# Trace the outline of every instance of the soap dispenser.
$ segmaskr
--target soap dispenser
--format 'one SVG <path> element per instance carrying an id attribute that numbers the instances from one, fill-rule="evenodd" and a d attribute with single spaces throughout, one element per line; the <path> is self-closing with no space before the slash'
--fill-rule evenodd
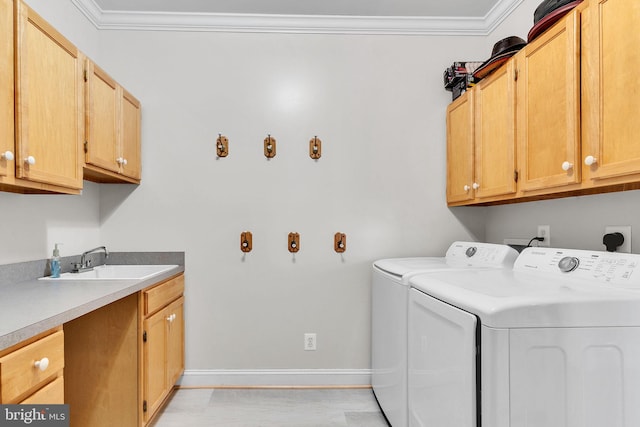
<path id="1" fill-rule="evenodd" d="M 54 278 L 59 278 L 60 276 L 60 255 L 58 247 L 59 243 L 56 243 L 53 251 L 53 255 L 51 259 L 50 265 L 51 277 Z"/>

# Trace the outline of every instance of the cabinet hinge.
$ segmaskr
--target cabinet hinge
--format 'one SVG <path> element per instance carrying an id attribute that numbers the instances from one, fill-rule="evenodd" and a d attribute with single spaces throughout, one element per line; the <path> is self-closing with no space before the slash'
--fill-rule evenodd
<path id="1" fill-rule="evenodd" d="M 517 184 L 518 180 L 519 175 L 517 170 L 515 170 L 514 173 L 514 180 Z"/>
<path id="2" fill-rule="evenodd" d="M 85 141 L 84 144 L 84 153 L 88 153 L 88 141 Z"/>
<path id="3" fill-rule="evenodd" d="M 514 81 L 517 81 L 518 79 L 518 69 L 516 69 L 518 68 L 514 69 Z"/>
<path id="4" fill-rule="evenodd" d="M 88 80 L 87 70 L 85 69 L 83 72 L 84 83 L 85 82 L 89 81 Z"/>
<path id="5" fill-rule="evenodd" d="M 147 342 L 147 333 L 145 330 L 143 333 L 142 339 L 143 337 L 143 342 Z"/>
<path id="6" fill-rule="evenodd" d="M 142 408 L 143 406 L 143 412 L 147 412 L 147 402 L 145 399 L 143 402 Z"/>

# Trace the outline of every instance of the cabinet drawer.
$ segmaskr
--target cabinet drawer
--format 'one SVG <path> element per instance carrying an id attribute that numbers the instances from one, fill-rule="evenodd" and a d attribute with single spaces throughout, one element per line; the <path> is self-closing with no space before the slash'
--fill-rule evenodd
<path id="1" fill-rule="evenodd" d="M 184 293 L 184 275 L 181 275 L 168 281 L 149 289 L 143 291 L 144 299 L 144 307 L 145 315 L 150 314 L 162 308 L 180 296 Z"/>
<path id="2" fill-rule="evenodd" d="M 23 404 L 64 404 L 64 382 L 63 377 L 59 377 L 52 382 L 48 384 L 26 399 L 19 403 Z"/>
<path id="3" fill-rule="evenodd" d="M 22 395 L 35 389 L 64 368 L 64 341 L 63 330 L 54 333 L 4 356 L 0 360 L 0 403 L 12 403 Z M 48 358 L 48 366 L 43 371 L 35 365 L 36 361 L 40 361 L 44 358 Z"/>

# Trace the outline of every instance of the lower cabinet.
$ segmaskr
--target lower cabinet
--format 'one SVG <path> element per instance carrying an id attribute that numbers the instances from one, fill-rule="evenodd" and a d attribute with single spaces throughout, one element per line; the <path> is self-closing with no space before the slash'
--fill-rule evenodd
<path id="1" fill-rule="evenodd" d="M 145 314 L 143 324 L 143 421 L 146 425 L 155 415 L 171 391 L 184 369 L 184 299 L 183 295 L 184 287 L 184 276 L 180 276 L 143 292 L 143 309 Z"/>
<path id="2" fill-rule="evenodd" d="M 65 365 L 64 334 L 61 328 L 56 328 L 27 341 L 16 345 L 0 352 L 0 404 L 17 404 L 21 403 L 38 404 L 42 403 L 57 404 L 64 404 L 63 369 Z"/>
<path id="3" fill-rule="evenodd" d="M 184 276 L 181 274 L 166 281 L 121 299 L 64 324 L 65 361 L 64 402 L 70 405 L 70 427 L 138 427 L 147 425 L 167 398 L 184 369 L 184 333 L 183 308 Z"/>

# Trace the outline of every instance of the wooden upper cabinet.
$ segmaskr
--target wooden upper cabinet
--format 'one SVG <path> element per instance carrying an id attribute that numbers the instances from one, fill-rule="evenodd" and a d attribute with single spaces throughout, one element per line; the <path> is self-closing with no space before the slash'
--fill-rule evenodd
<path id="1" fill-rule="evenodd" d="M 99 67 L 87 58 L 86 69 L 86 84 L 85 88 L 86 120 L 85 129 L 86 133 L 85 146 L 85 162 L 117 173 L 119 171 L 118 156 L 119 96 L 117 83 Z"/>
<path id="2" fill-rule="evenodd" d="M 637 73 L 640 68 L 640 33 L 637 28 L 640 21 L 640 3 L 636 0 L 593 0 L 583 14 L 583 54 L 582 58 L 583 78 L 583 126 L 584 150 L 582 158 L 586 177 L 593 180 L 594 185 L 608 184 L 607 178 L 625 177 L 631 174 L 640 174 L 640 141 L 636 119 L 640 110 L 640 85 Z"/>
<path id="3" fill-rule="evenodd" d="M 0 0 L 0 183 L 2 183 L 2 177 L 14 176 L 14 159 L 15 155 L 14 151 L 14 97 L 13 38 L 13 2 L 10 0 Z"/>
<path id="4" fill-rule="evenodd" d="M 122 133 L 121 142 L 123 159 L 121 163 L 122 174 L 135 180 L 140 180 L 141 176 L 141 109 L 140 102 L 130 93 L 123 89 L 122 96 Z"/>
<path id="5" fill-rule="evenodd" d="M 140 177 L 140 102 L 114 80 L 103 70 L 91 61 L 87 59 L 86 70 L 85 101 L 86 105 L 85 174 L 87 179 L 99 182 L 124 182 L 139 183 Z"/>
<path id="6" fill-rule="evenodd" d="M 501 67 L 474 87 L 475 97 L 475 130 L 474 134 L 475 154 L 475 180 L 473 185 L 476 197 L 481 199 L 499 196 L 510 196 L 516 194 L 516 185 L 515 172 L 516 168 L 515 141 L 515 107 L 516 97 L 513 61 L 509 61 L 506 66 Z"/>
<path id="7" fill-rule="evenodd" d="M 517 82 L 517 124 L 519 179 L 519 186 L 524 192 L 581 183 L 580 154 L 580 37 L 579 12 L 574 10 L 550 29 L 534 40 L 516 55 L 518 77 Z"/>
<path id="8" fill-rule="evenodd" d="M 82 76 L 83 72 L 83 61 L 77 48 L 25 4 L 19 0 L 16 11 L 16 101 L 16 178 L 55 185 L 77 191 L 82 188 L 82 143 L 84 135 Z"/>
<path id="9" fill-rule="evenodd" d="M 474 200 L 472 185 L 474 178 L 474 165 L 473 158 L 474 154 L 473 135 L 474 130 L 473 123 L 473 91 L 468 91 L 448 106 L 447 111 L 447 203 L 452 204 Z"/>

